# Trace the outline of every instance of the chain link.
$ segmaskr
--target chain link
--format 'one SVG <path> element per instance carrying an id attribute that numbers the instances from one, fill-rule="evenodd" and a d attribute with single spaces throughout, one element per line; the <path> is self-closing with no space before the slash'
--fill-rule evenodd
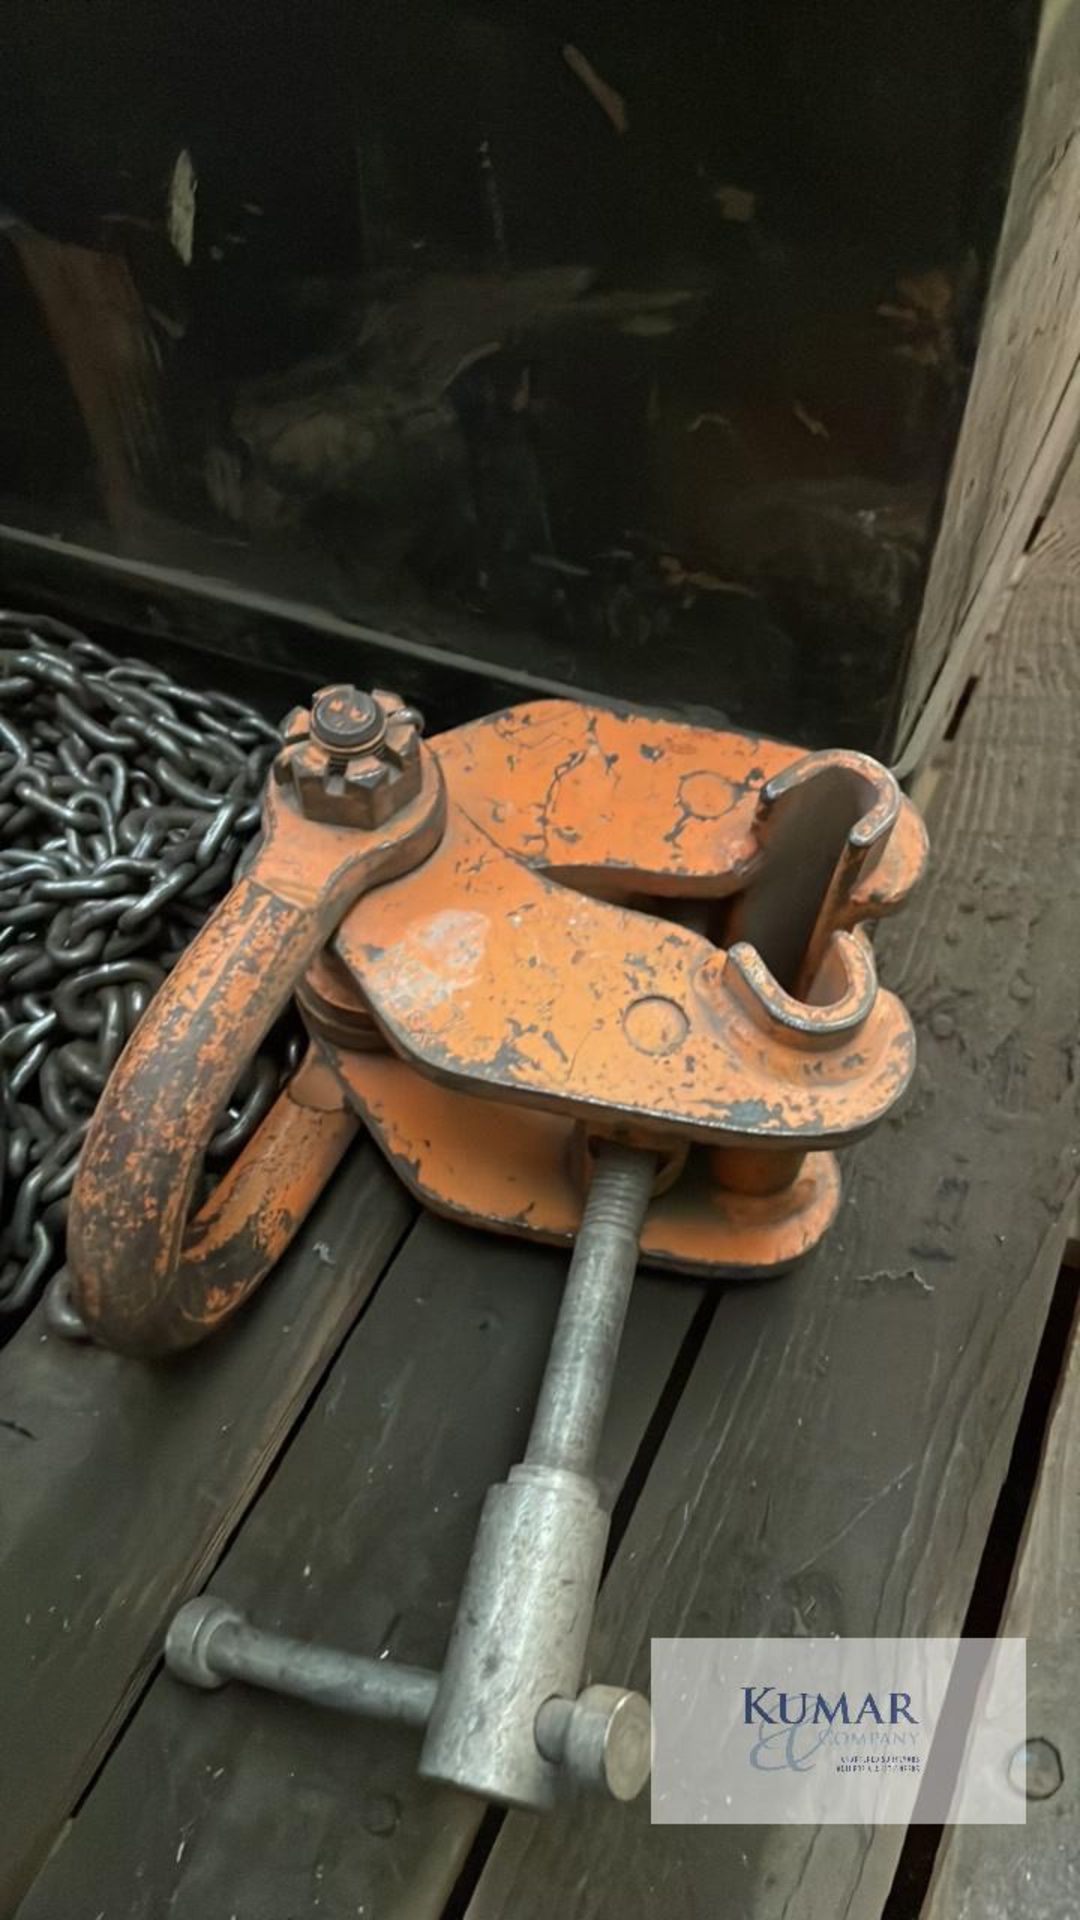
<path id="1" fill-rule="evenodd" d="M 230 884 L 238 861 L 258 828 L 261 790 L 281 736 L 249 706 L 226 695 L 191 691 L 151 664 L 116 657 L 75 629 L 49 617 L 0 611 L 0 1316 L 22 1316 L 61 1265 L 67 1206 L 82 1140 L 112 1066 L 161 981 Z M 263 1119 L 297 1057 L 298 1035 L 285 1021 L 243 1076 L 205 1156 L 207 1180 L 218 1177 Z"/>

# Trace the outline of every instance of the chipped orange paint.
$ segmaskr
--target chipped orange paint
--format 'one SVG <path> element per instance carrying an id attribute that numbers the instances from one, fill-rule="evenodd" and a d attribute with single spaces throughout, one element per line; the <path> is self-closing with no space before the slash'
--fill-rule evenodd
<path id="1" fill-rule="evenodd" d="M 756 953 L 743 945 L 724 953 L 702 935 L 663 919 L 580 894 L 509 858 L 452 802 L 439 857 L 393 885 L 367 894 L 344 920 L 334 944 L 391 1047 L 426 1076 L 464 1091 L 539 1104 L 596 1122 L 644 1122 L 690 1139 L 828 1145 L 856 1137 L 875 1123 L 903 1091 L 912 1070 L 915 1044 L 909 1019 L 894 995 L 876 988 L 870 947 L 858 934 L 833 935 L 836 1003 L 810 1007 L 783 992 Z"/>
<path id="2" fill-rule="evenodd" d="M 136 1351 L 157 1351 L 195 1340 L 235 1308 L 283 1247 L 345 1144 L 348 1099 L 417 1194 L 439 1210 L 505 1230 L 567 1240 L 580 1217 L 584 1133 L 647 1141 L 677 1176 L 654 1201 L 643 1239 L 647 1258 L 693 1270 L 741 1274 L 787 1267 L 826 1231 L 840 1192 L 834 1159 L 821 1149 L 865 1133 L 900 1095 L 914 1065 L 912 1027 L 897 999 L 879 987 L 862 923 L 895 909 L 919 876 L 927 849 L 920 819 L 885 770 L 858 753 L 803 755 L 781 744 L 552 701 L 503 712 L 443 736 L 424 749 L 421 793 L 370 831 L 304 818 L 291 768 L 304 752 L 305 715 L 296 717 L 267 794 L 264 839 L 256 860 L 167 981 L 118 1064 L 87 1139 L 72 1208 L 69 1248 L 78 1301 L 99 1337 Z M 188 1221 L 205 1142 L 245 1060 L 295 988 L 327 1067 L 308 1064 L 210 1202 Z"/>
<path id="3" fill-rule="evenodd" d="M 364 888 L 384 882 L 432 851 L 441 835 L 445 798 L 439 766 L 426 750 L 420 793 L 392 819 L 370 832 L 305 819 L 290 785 L 270 780 L 265 795 L 262 838 L 253 862 L 169 974 L 128 1043 L 107 1084 L 82 1149 L 68 1223 L 68 1261 L 76 1304 L 94 1337 L 122 1350 L 152 1355 L 193 1344 L 244 1299 L 280 1253 L 318 1195 L 355 1129 L 323 1067 L 309 1062 L 294 1079 L 207 1205 L 189 1219 L 207 1144 L 239 1076 L 345 911 Z"/>
<path id="4" fill-rule="evenodd" d="M 876 861 L 850 894 L 848 926 L 897 910 L 926 865 L 926 833 L 921 818 L 884 769 L 861 754 L 837 752 L 816 755 L 774 740 L 548 700 L 508 710 L 444 734 L 433 742 L 454 798 L 504 851 L 570 883 L 596 881 L 615 896 L 645 894 L 717 898 L 739 891 L 760 860 L 760 801 L 765 786 L 800 763 L 808 770 L 841 762 L 897 796 L 896 818 Z"/>
<path id="5" fill-rule="evenodd" d="M 570 1244 L 581 1217 L 582 1193 L 573 1123 L 561 1115 L 454 1092 L 421 1078 L 392 1054 L 352 1054 L 325 1048 L 352 1100 L 404 1183 L 423 1204 L 444 1215 L 474 1225 L 555 1244 Z M 839 1204 L 840 1186 L 836 1156 L 822 1151 L 794 1157 L 782 1191 L 761 1196 L 723 1187 L 715 1177 L 706 1150 L 694 1148 L 674 1185 L 654 1198 L 642 1234 L 642 1257 L 655 1266 L 716 1277 L 743 1278 L 782 1272 L 797 1262 L 827 1232 Z M 642 1143 L 663 1147 L 662 1135 Z"/>

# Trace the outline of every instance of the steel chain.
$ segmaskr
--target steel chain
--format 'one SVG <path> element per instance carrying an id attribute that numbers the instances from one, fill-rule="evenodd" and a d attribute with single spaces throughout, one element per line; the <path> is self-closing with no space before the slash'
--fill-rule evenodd
<path id="1" fill-rule="evenodd" d="M 0 611 L 0 1316 L 22 1316 L 62 1264 L 64 1224 L 81 1143 L 107 1076 L 157 987 L 232 880 L 235 867 L 258 827 L 261 791 L 280 736 L 257 712 L 232 696 L 193 691 L 144 661 L 117 658 L 80 632 L 50 617 Z M 218 1175 L 255 1131 L 296 1060 L 297 1033 L 284 1022 L 237 1087 L 206 1156 L 208 1180 Z"/>

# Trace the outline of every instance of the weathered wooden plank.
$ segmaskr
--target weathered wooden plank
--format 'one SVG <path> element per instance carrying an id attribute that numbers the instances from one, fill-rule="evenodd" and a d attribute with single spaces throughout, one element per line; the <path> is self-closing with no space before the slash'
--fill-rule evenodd
<path id="1" fill-rule="evenodd" d="M 0 1761 L 0 1912 L 10 1913 L 96 1769 L 153 1667 L 177 1591 L 197 1589 L 255 1493 L 306 1401 L 408 1225 L 414 1211 L 373 1147 L 358 1148 L 309 1219 L 280 1269 L 234 1327 L 185 1358 L 153 1368 L 97 1349 L 73 1347 L 44 1333 L 39 1310 L 0 1356 L 0 1696 L 4 1701 Z"/>
<path id="2" fill-rule="evenodd" d="M 213 1590 L 243 1606 L 261 1625 L 426 1665 L 441 1660 L 484 1491 L 521 1453 L 565 1271 L 565 1257 L 424 1220 L 410 1237 L 335 1367 L 272 1483 L 213 1578 Z M 163 1674 L 154 1684 L 65 1838 L 20 1910 L 20 1919 L 177 1919 L 293 1920 L 298 1915 L 436 1914 L 455 1879 L 484 1812 L 480 1802 L 417 1781 L 415 1735 L 334 1716 L 239 1687 L 196 1696 Z M 699 1286 L 643 1277 L 635 1290 L 603 1452 L 602 1478 L 610 1496 L 621 1485 L 702 1296 Z"/>
<path id="3" fill-rule="evenodd" d="M 1053 1412 L 1014 1582 L 1000 1632 L 1028 1640 L 1028 1694 L 1027 1723 L 1032 1785 L 1038 1795 L 1027 1802 L 1025 1827 L 965 1827 L 946 1830 L 925 1911 L 925 1920 L 1011 1920 L 1018 1914 L 1038 1915 L 1040 1920 L 1069 1920 L 1080 1911 L 1080 1328 L 1074 1330 L 1071 1357 Z"/>
<path id="4" fill-rule="evenodd" d="M 1040 31 L 995 267 L 986 302 L 976 361 L 908 674 L 900 725 L 901 765 L 914 766 L 935 743 L 987 637 L 997 624 L 1011 577 L 1075 443 L 1080 421 L 1080 251 L 1075 242 L 1075 208 L 1080 191 L 1080 0 L 1044 0 Z"/>
<path id="5" fill-rule="evenodd" d="M 1080 835 L 1080 599 L 1071 580 L 1033 564 L 976 690 L 933 803 L 931 873 L 922 894 L 880 939 L 882 975 L 905 995 L 919 1025 L 920 1063 L 910 1104 L 854 1154 L 846 1203 L 833 1236 L 805 1270 L 776 1285 L 726 1293 L 629 1526 L 603 1596 L 597 1659 L 645 1684 L 650 1635 L 797 1634 L 946 1634 L 959 1632 L 1002 1479 L 1065 1239 L 1080 1157 Z M 725 1914 L 763 1920 L 877 1920 L 903 1838 L 901 1829 L 654 1829 L 641 1805 L 539 1824 L 517 1815 L 506 1822 L 469 1909 L 469 1920 L 533 1920 L 540 1915 L 712 1916 L 721 1897 Z"/>

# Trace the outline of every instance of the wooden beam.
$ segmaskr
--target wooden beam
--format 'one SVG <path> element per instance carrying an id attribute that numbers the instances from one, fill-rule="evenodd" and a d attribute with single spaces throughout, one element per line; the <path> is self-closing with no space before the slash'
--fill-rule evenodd
<path id="1" fill-rule="evenodd" d="M 1024 1827 L 956 1827 L 945 1832 L 923 1920 L 1004 1920 L 1004 1916 L 1027 1914 L 1062 1920 L 1080 1910 L 1080 1328 L 1074 1328 L 1071 1355 L 1052 1416 L 1013 1586 L 1000 1629 L 1002 1635 L 1026 1638 L 1028 1645 L 1027 1731 L 1032 1797 L 1027 1803 Z"/>
<path id="2" fill-rule="evenodd" d="M 904 774 L 916 767 L 935 746 L 987 639 L 999 626 L 1011 579 L 1080 433 L 1080 251 L 1075 238 L 1075 211 L 1080 191 L 1080 0 L 1045 0 L 1001 238 L 984 312 L 976 361 L 909 667 L 898 733 L 897 765 Z"/>
<path id="3" fill-rule="evenodd" d="M 45 1332 L 40 1308 L 0 1355 L 0 1455 L 3 1459 L 3 1531 L 0 1549 L 0 1694 L 4 1700 L 0 1761 L 0 1913 L 10 1914 L 101 1761 L 152 1671 L 177 1595 L 198 1589 L 260 1486 L 298 1416 L 412 1218 L 413 1208 L 374 1149 L 366 1144 L 352 1154 L 276 1273 L 233 1327 L 184 1358 L 151 1367 L 95 1348 L 74 1347 Z"/>

